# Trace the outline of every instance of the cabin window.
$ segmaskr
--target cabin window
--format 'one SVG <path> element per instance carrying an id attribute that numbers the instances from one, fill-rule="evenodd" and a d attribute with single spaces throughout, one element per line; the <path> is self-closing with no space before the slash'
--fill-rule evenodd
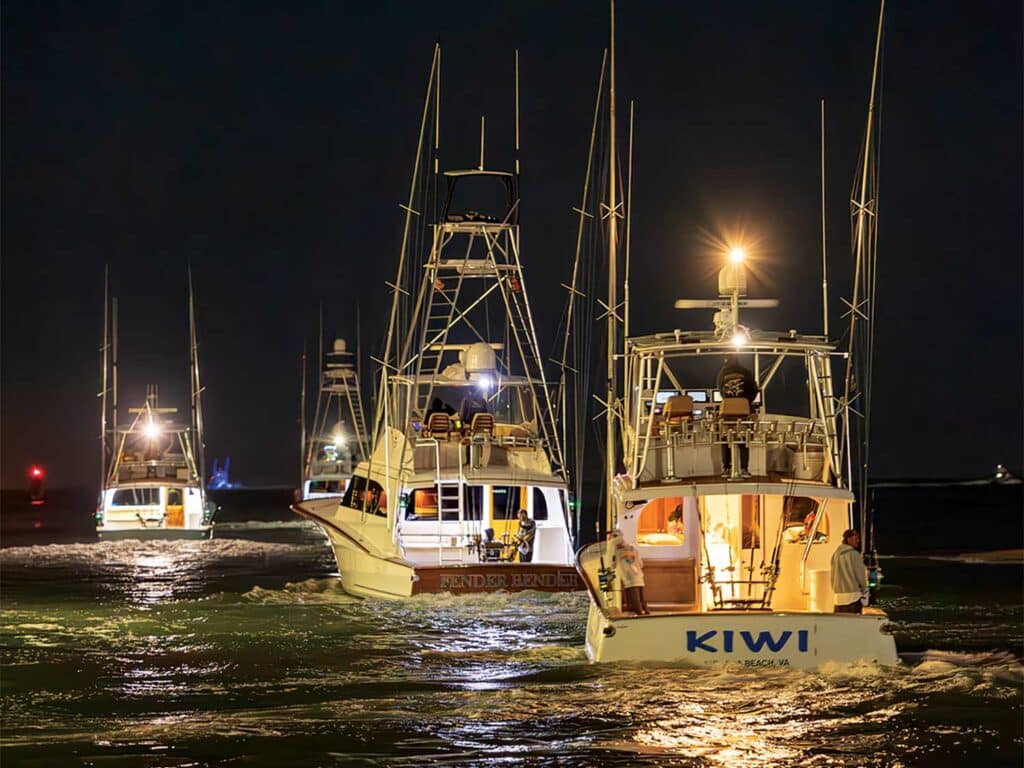
<path id="1" fill-rule="evenodd" d="M 309 491 L 312 493 L 340 493 L 343 489 L 343 483 L 339 480 L 318 480 L 316 481 L 311 481 L 309 485 Z"/>
<path id="2" fill-rule="evenodd" d="M 633 509 L 639 507 L 637 522 L 637 540 L 640 544 L 664 546 L 676 546 L 685 543 L 684 501 L 682 497 L 670 497 L 644 501 L 635 501 Z"/>
<path id="3" fill-rule="evenodd" d="M 517 486 L 493 486 L 493 498 L 492 519 L 496 521 L 501 520 L 507 520 L 515 518 L 520 508 L 520 488 Z"/>
<path id="4" fill-rule="evenodd" d="M 177 488 L 170 488 L 167 493 L 167 506 L 182 506 L 182 497 L 181 490 Z"/>
<path id="5" fill-rule="evenodd" d="M 435 488 L 415 489 L 412 494 L 412 504 L 406 509 L 406 520 L 437 520 L 438 514 L 438 508 L 437 493 Z"/>
<path id="6" fill-rule="evenodd" d="M 114 492 L 111 502 L 111 506 L 118 507 L 156 506 L 160 505 L 160 488 L 133 488 L 119 489 Z"/>
<path id="7" fill-rule="evenodd" d="M 806 543 L 814 527 L 815 518 L 821 510 L 818 500 L 806 497 L 786 497 L 783 507 L 783 516 L 784 538 L 787 543 Z M 827 514 L 821 521 L 815 532 L 814 543 L 822 543 L 828 541 L 828 519 Z"/>
<path id="8" fill-rule="evenodd" d="M 354 509 L 362 509 L 363 497 L 367 481 L 365 477 L 354 475 L 342 500 L 342 505 Z"/>
<path id="9" fill-rule="evenodd" d="M 366 512 L 372 514 L 379 516 L 387 516 L 387 497 L 386 493 L 381 485 L 369 479 L 365 493 L 364 506 Z"/>
<path id="10" fill-rule="evenodd" d="M 463 519 L 471 521 L 478 521 L 483 519 L 484 495 L 484 490 L 483 486 L 464 486 L 464 496 Z"/>
<path id="11" fill-rule="evenodd" d="M 532 518 L 535 520 L 548 520 L 548 508 L 545 496 L 542 489 L 535 487 L 532 494 L 533 508 Z"/>

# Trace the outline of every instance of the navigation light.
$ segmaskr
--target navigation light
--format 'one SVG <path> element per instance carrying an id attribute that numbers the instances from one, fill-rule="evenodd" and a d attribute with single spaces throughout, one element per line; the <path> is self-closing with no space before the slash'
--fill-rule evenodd
<path id="1" fill-rule="evenodd" d="M 156 422 L 150 421 L 145 425 L 144 433 L 147 438 L 151 440 L 157 438 L 161 432 L 160 426 Z"/>
<path id="2" fill-rule="evenodd" d="M 746 259 L 747 255 L 746 250 L 739 246 L 731 248 L 728 254 L 729 261 L 735 264 L 740 264 Z"/>

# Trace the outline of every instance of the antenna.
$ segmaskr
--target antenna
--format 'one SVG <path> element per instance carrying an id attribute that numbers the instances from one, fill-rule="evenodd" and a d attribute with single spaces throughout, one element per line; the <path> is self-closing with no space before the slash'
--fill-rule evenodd
<path id="1" fill-rule="evenodd" d="M 520 172 L 520 161 L 519 157 L 520 145 L 519 122 L 519 52 L 516 48 L 514 59 L 514 138 L 515 164 L 515 173 L 518 178 Z"/>
<path id="2" fill-rule="evenodd" d="M 484 170 L 484 157 L 485 135 L 485 116 L 482 115 L 480 125 L 480 157 L 478 169 L 482 171 Z"/>
<path id="3" fill-rule="evenodd" d="M 820 152 L 821 210 L 821 237 L 822 259 L 822 274 L 823 278 L 822 287 L 823 309 L 823 335 L 827 339 L 829 335 L 827 264 L 826 226 L 826 181 L 825 148 L 825 99 L 820 99 Z"/>

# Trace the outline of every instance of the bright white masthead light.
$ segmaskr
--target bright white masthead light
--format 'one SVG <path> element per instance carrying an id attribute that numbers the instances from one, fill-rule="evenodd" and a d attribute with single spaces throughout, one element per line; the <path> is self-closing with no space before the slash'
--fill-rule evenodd
<path id="1" fill-rule="evenodd" d="M 748 335 L 743 329 L 737 329 L 733 334 L 731 338 L 731 343 L 737 348 L 745 346 L 749 340 Z"/>
<path id="2" fill-rule="evenodd" d="M 729 251 L 728 256 L 729 260 L 734 264 L 741 264 L 746 258 L 747 254 L 744 248 L 738 246 L 733 248 Z"/>
<path id="3" fill-rule="evenodd" d="M 154 439 L 160 435 L 161 431 L 159 424 L 150 420 L 145 427 L 145 436 L 149 439 Z"/>

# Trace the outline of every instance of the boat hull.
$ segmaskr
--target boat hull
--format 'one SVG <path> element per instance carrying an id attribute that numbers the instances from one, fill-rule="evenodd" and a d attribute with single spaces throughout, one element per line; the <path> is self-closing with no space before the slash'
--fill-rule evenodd
<path id="1" fill-rule="evenodd" d="M 888 618 L 883 612 L 870 609 L 862 615 L 806 612 L 729 612 L 665 614 L 611 618 L 592 603 L 589 610 L 586 643 L 587 656 L 594 662 L 641 661 L 679 662 L 702 666 L 737 664 L 748 667 L 785 667 L 815 669 L 827 663 L 847 664 L 861 662 L 892 666 L 900 664 Z"/>
<path id="2" fill-rule="evenodd" d="M 200 528 L 98 528 L 97 533 L 99 540 L 104 541 L 133 540 L 147 541 L 158 540 L 205 540 L 211 537 L 211 527 L 207 526 Z"/>
<path id="3" fill-rule="evenodd" d="M 317 505 L 304 502 L 293 507 L 295 512 L 318 523 L 330 540 L 343 588 L 350 594 L 368 598 L 399 599 L 430 593 L 473 594 L 496 592 L 514 592 L 530 590 L 549 592 L 579 591 L 585 588 L 574 566 L 542 563 L 481 563 L 441 565 L 419 565 L 398 557 L 382 557 L 373 553 L 345 530 L 344 524 L 318 513 Z"/>

